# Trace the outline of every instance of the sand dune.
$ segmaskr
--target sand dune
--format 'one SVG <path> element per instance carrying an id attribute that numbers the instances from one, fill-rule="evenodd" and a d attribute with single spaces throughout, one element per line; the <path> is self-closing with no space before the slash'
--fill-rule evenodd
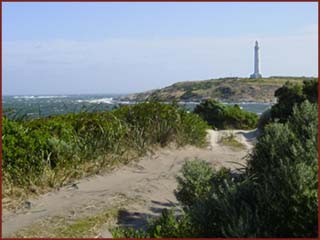
<path id="1" fill-rule="evenodd" d="M 256 131 L 244 131 L 240 130 L 226 131 L 218 131 L 208 130 L 208 147 L 204 149 L 188 146 L 181 148 L 169 147 L 158 149 L 135 162 L 107 174 L 94 176 L 89 178 L 83 179 L 72 185 L 62 188 L 58 191 L 51 192 L 40 196 L 36 199 L 30 199 L 31 207 L 27 209 L 21 209 L 16 212 L 3 212 L 3 218 L 2 229 L 4 238 L 10 236 L 15 232 L 34 224 L 39 224 L 48 218 L 55 216 L 68 216 L 72 221 L 75 219 L 96 214 L 103 209 L 111 205 L 118 200 L 118 196 L 124 195 L 132 199 L 140 199 L 125 207 L 126 211 L 118 220 L 118 225 L 131 226 L 136 227 L 145 225 L 147 217 L 159 215 L 163 209 L 173 206 L 177 204 L 174 194 L 177 185 L 175 179 L 184 162 L 189 159 L 202 159 L 209 162 L 214 166 L 219 167 L 223 166 L 231 168 L 236 168 L 240 166 L 235 163 L 245 163 L 244 157 L 252 147 L 254 143 L 256 135 Z M 238 141 L 244 144 L 245 149 L 237 150 L 232 149 L 219 143 L 221 136 L 232 133 Z M 112 237 L 107 229 L 101 229 L 99 237 Z"/>

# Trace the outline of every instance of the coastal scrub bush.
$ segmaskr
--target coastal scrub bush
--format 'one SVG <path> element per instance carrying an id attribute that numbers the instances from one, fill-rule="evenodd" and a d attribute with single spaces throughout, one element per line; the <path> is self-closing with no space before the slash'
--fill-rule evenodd
<path id="1" fill-rule="evenodd" d="M 318 106 L 306 100 L 299 105 L 293 107 L 293 112 L 286 123 L 271 123 L 266 126 L 251 154 L 248 157 L 248 164 L 242 171 L 234 172 L 223 169 L 217 171 L 211 168 L 209 164 L 198 160 L 186 162 L 181 171 L 182 175 L 178 177 L 178 186 L 176 194 L 182 208 L 182 212 L 177 214 L 165 212 L 160 218 L 158 222 L 152 221 L 147 227 L 144 235 L 153 237 L 156 231 L 158 237 L 277 237 L 318 237 Z M 126 237 L 128 232 L 141 231 L 137 230 L 122 229 L 118 237 Z M 160 232 L 161 228 L 168 229 L 169 225 L 173 230 Z"/>
<path id="2" fill-rule="evenodd" d="M 276 90 L 275 95 L 277 99 L 277 104 L 274 105 L 271 110 L 271 115 L 273 120 L 277 120 L 276 119 L 280 122 L 286 122 L 288 117 L 291 113 L 294 105 L 300 103 L 305 99 L 303 95 L 303 90 L 302 85 L 295 84 L 288 82 L 280 88 Z"/>
<path id="3" fill-rule="evenodd" d="M 142 103 L 137 105 L 131 106 L 126 106 L 121 108 L 114 111 L 114 114 L 127 124 L 128 124 L 130 129 L 138 131 L 132 131 L 131 133 L 145 140 L 145 144 L 152 144 L 159 143 L 162 145 L 164 145 L 172 140 L 176 137 L 177 131 L 177 126 L 180 124 L 179 113 L 178 109 L 158 102 L 152 102 L 148 103 Z"/>
<path id="4" fill-rule="evenodd" d="M 141 229 L 128 228 L 116 227 L 111 230 L 113 238 L 179 238 L 192 237 L 193 233 L 191 232 L 192 226 L 190 226 L 190 222 L 187 215 L 182 215 L 177 217 L 173 209 L 164 209 L 161 214 L 160 217 L 152 219 L 148 222 L 148 226 L 145 230 Z"/>
<path id="5" fill-rule="evenodd" d="M 71 114 L 66 116 L 66 121 L 70 123 L 74 132 L 77 137 L 76 140 L 77 140 L 76 144 L 80 151 L 83 159 L 87 159 L 95 157 L 111 152 L 115 154 L 121 154 L 121 145 L 123 145 L 125 140 L 125 135 L 127 131 L 127 126 L 123 123 L 111 112 L 93 113 L 88 113 L 84 112 L 77 114 Z"/>
<path id="6" fill-rule="evenodd" d="M 295 83 L 287 82 L 280 88 L 275 92 L 275 96 L 278 99 L 276 104 L 271 107 L 271 109 L 267 109 L 260 117 L 258 123 L 258 129 L 263 131 L 264 127 L 268 124 L 272 122 L 276 122 L 285 123 L 292 114 L 294 106 L 298 105 L 307 100 L 311 103 L 318 103 L 318 83 L 317 79 L 312 79 L 310 80 L 304 80 L 302 85 Z"/>
<path id="7" fill-rule="evenodd" d="M 299 106 L 293 107 L 293 113 L 286 124 L 273 123 L 267 126 L 264 132 L 259 138 L 253 152 L 249 157 L 248 166 L 238 182 L 229 184 L 224 190 L 222 195 L 214 188 L 205 202 L 198 201 L 197 206 L 192 212 L 190 216 L 197 216 L 193 222 L 195 226 L 199 226 L 199 235 L 216 237 L 317 237 L 317 218 L 318 200 L 317 196 L 318 182 L 317 172 L 318 166 L 318 112 L 317 105 L 305 101 Z M 205 218 L 213 226 L 205 228 Z M 219 226 L 215 232 L 211 232 L 214 226 Z M 211 216 L 200 217 L 206 213 L 211 213 Z"/>
<path id="8" fill-rule="evenodd" d="M 259 223 L 256 227 L 255 236 L 264 237 L 313 237 L 317 236 L 317 230 L 318 222 L 317 218 L 318 200 L 317 196 L 318 184 L 318 110 L 317 105 L 306 101 L 298 106 L 293 107 L 293 113 L 288 119 L 288 123 L 282 124 L 275 123 L 267 126 L 264 132 L 259 139 L 248 161 L 247 173 L 252 182 L 249 186 L 251 189 L 251 200 L 246 202 L 250 207 L 247 209 L 252 212 L 251 217 L 255 218 L 254 222 Z"/>
<path id="9" fill-rule="evenodd" d="M 307 100 L 312 103 L 317 103 L 318 101 L 318 79 L 315 79 L 311 80 L 304 80 L 303 85 L 303 93 L 306 99 Z"/>
<path id="10" fill-rule="evenodd" d="M 213 171 L 210 165 L 204 161 L 200 160 L 198 161 L 187 161 L 183 166 L 181 170 L 182 176 L 177 176 L 178 187 L 175 194 L 179 202 L 184 206 L 191 206 L 195 202 L 206 196 L 210 190 L 212 185 L 211 185 L 210 181 L 213 175 Z"/>
<path id="11" fill-rule="evenodd" d="M 318 200 L 317 196 L 318 184 L 317 170 L 318 166 L 318 114 L 317 105 L 305 101 L 299 106 L 294 106 L 292 116 L 290 116 L 287 124 L 272 124 L 266 127 L 264 134 L 260 137 L 248 163 L 248 171 L 250 175 L 254 175 L 256 179 L 256 197 L 259 208 L 259 214 L 264 231 L 269 233 L 269 236 L 309 237 L 316 236 L 317 228 L 317 216 Z"/>
<path id="12" fill-rule="evenodd" d="M 176 217 L 175 211 L 174 210 L 176 209 L 164 209 L 160 217 L 155 219 L 151 220 L 146 231 L 151 238 L 167 238 L 172 237 L 177 238 L 181 238 L 185 236 L 189 236 L 191 235 L 190 230 L 190 223 L 188 217 L 189 216 L 183 216 Z"/>
<path id="13" fill-rule="evenodd" d="M 47 147 L 43 141 L 44 136 L 37 133 L 31 133 L 29 128 L 25 127 L 21 122 L 12 121 L 5 117 L 2 117 L 2 164 L 4 176 L 10 181 L 16 184 L 25 184 L 29 181 L 32 180 L 31 175 L 35 177 L 42 173 L 44 169 L 44 159 L 42 159 L 42 155 L 46 150 Z M 32 172 L 34 174 L 29 174 Z"/>
<path id="14" fill-rule="evenodd" d="M 164 146 L 174 141 L 179 145 L 191 144 L 199 146 L 204 146 L 206 142 L 206 130 L 208 126 L 200 117 L 192 113 L 188 113 L 174 105 L 163 104 L 156 102 L 152 102 L 120 107 L 110 112 L 83 112 L 22 121 L 15 121 L 3 116 L 2 136 L 3 170 L 5 183 L 9 182 L 15 186 L 24 187 L 30 184 L 45 185 L 46 174 L 52 172 L 54 176 L 63 176 L 64 179 L 56 179 L 57 185 L 64 183 L 66 176 L 74 178 L 95 172 L 118 163 L 126 163 L 130 160 L 144 153 L 151 147 L 158 144 Z"/>
<path id="15" fill-rule="evenodd" d="M 200 160 L 195 160 L 186 162 L 181 171 L 182 176 L 178 177 L 178 188 L 175 193 L 182 207 L 181 212 L 176 213 L 172 209 L 163 211 L 160 217 L 154 219 L 149 222 L 143 235 L 140 228 L 138 231 L 131 228 L 115 228 L 115 235 L 112 230 L 113 236 L 121 238 L 126 237 L 153 237 L 168 238 L 177 237 L 181 238 L 192 237 L 223 237 L 222 226 L 230 223 L 230 214 L 234 214 L 227 208 L 234 207 L 231 202 L 227 202 L 226 198 L 234 192 L 234 181 L 230 171 L 224 168 L 217 171 L 211 167 L 208 163 Z"/>
<path id="16" fill-rule="evenodd" d="M 280 88 L 275 92 L 275 97 L 277 97 L 277 103 L 271 107 L 271 116 L 273 121 L 277 121 L 283 123 L 287 121 L 289 116 L 292 114 L 294 106 L 299 104 L 306 100 L 312 103 L 318 103 L 318 79 L 313 79 L 311 80 L 304 80 L 302 85 L 289 82 L 287 82 Z"/>
<path id="17" fill-rule="evenodd" d="M 77 151 L 74 146 L 77 138 L 69 121 L 65 121 L 63 117 L 58 116 L 56 117 L 45 118 L 37 119 L 33 119 L 26 121 L 21 122 L 23 127 L 29 130 L 32 138 L 36 139 L 41 142 L 41 146 L 39 146 L 39 151 L 40 155 L 45 163 L 49 168 L 56 168 L 56 166 L 60 164 L 60 161 L 64 161 L 64 164 L 69 163 L 69 162 L 65 160 L 70 160 Z"/>
<path id="18" fill-rule="evenodd" d="M 144 145 L 159 143 L 163 146 L 172 141 L 176 141 L 180 145 L 191 144 L 199 146 L 204 146 L 206 139 L 206 131 L 209 127 L 199 116 L 185 111 L 172 104 L 162 104 L 153 100 L 152 102 L 141 103 L 136 105 L 122 107 L 114 111 L 115 116 L 119 118 L 129 126 L 130 132 L 134 137 L 142 139 Z"/>
<path id="19" fill-rule="evenodd" d="M 181 122 L 178 127 L 179 131 L 179 137 L 176 142 L 180 145 L 184 145 L 189 144 L 201 147 L 206 145 L 206 141 L 207 131 L 210 127 L 201 117 L 196 114 L 185 111 L 181 109 L 179 109 L 180 116 L 180 120 Z"/>
<path id="20" fill-rule="evenodd" d="M 248 112 L 243 110 L 237 105 L 232 106 L 228 106 L 211 99 L 202 101 L 194 110 L 194 113 L 198 114 L 202 118 L 210 124 L 213 128 L 222 129 L 254 129 L 257 123 L 258 117 L 255 113 Z"/>
<path id="21" fill-rule="evenodd" d="M 266 125 L 272 122 L 271 115 L 271 108 L 269 108 L 263 112 L 259 118 L 259 119 L 257 123 L 257 127 L 259 130 L 263 130 Z"/>

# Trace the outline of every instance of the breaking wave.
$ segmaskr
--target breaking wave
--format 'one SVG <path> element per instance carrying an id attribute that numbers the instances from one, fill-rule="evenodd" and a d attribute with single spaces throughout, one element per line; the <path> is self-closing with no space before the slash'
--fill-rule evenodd
<path id="1" fill-rule="evenodd" d="M 66 98 L 67 96 L 58 95 L 50 96 L 36 96 L 30 95 L 32 96 L 15 96 L 12 98 L 17 99 L 42 99 L 49 98 L 47 99 L 54 98 Z"/>
<path id="2" fill-rule="evenodd" d="M 99 99 L 89 99 L 81 100 L 77 100 L 77 102 L 82 103 L 80 102 L 95 103 L 103 103 L 112 104 L 113 102 L 113 98 L 103 98 Z"/>

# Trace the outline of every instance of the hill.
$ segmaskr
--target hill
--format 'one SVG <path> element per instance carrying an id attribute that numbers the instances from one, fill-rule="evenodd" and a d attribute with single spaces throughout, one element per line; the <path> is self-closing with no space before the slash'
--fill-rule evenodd
<path id="1" fill-rule="evenodd" d="M 300 77 L 279 77 L 275 76 L 273 77 L 257 79 L 243 78 L 224 78 L 204 80 L 179 82 L 164 88 L 140 93 L 132 94 L 121 97 L 121 100 L 134 101 L 144 101 L 153 99 L 161 101 L 200 101 L 207 98 L 213 98 L 225 102 L 275 102 L 274 92 L 286 82 L 288 81 L 299 84 L 306 80 L 316 78 Z"/>

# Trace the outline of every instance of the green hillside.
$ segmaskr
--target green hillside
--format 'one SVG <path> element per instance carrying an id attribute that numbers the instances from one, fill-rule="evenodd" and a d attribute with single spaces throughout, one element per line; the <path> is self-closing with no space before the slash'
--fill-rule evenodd
<path id="1" fill-rule="evenodd" d="M 288 81 L 299 84 L 308 79 L 314 79 L 316 78 L 300 77 L 279 77 L 275 76 L 273 77 L 257 79 L 243 78 L 224 78 L 204 80 L 179 82 L 167 87 L 160 89 L 125 96 L 120 99 L 124 100 L 139 101 L 144 101 L 153 99 L 161 101 L 170 101 L 174 100 L 181 101 L 199 101 L 208 98 L 212 98 L 226 102 L 275 102 L 274 92 L 286 82 Z"/>

